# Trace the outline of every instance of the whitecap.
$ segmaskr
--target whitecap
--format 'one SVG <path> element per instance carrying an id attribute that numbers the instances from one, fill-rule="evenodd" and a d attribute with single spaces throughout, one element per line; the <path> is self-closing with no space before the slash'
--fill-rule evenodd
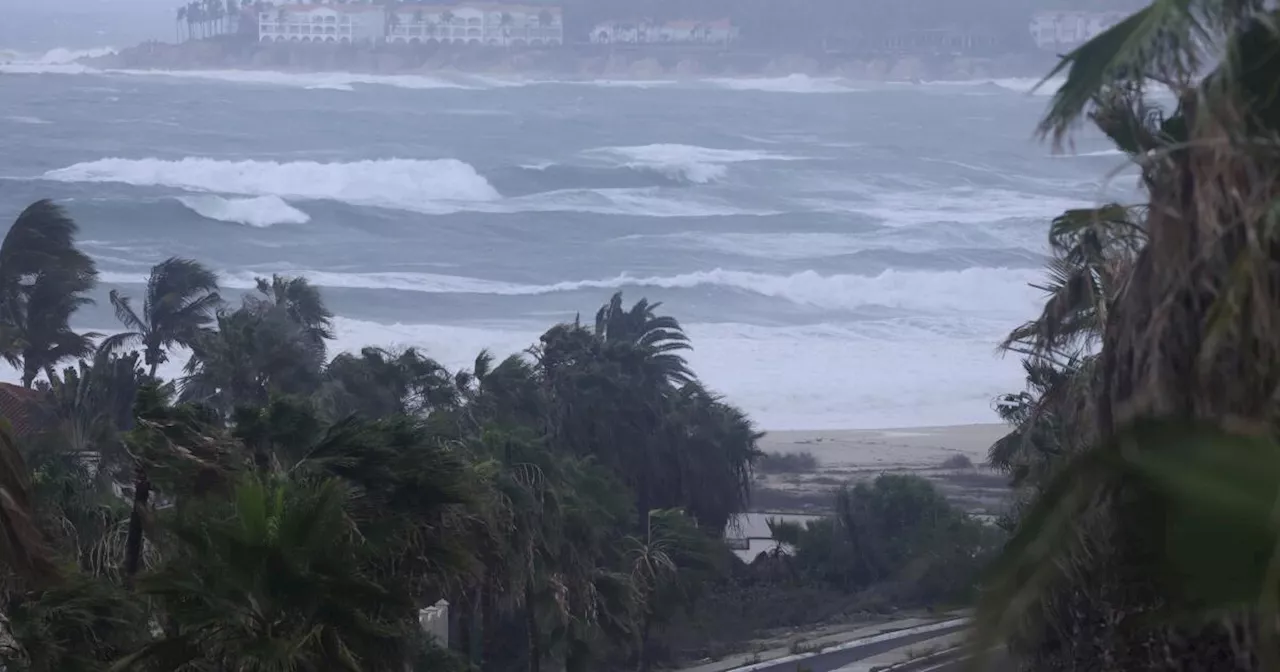
<path id="1" fill-rule="evenodd" d="M 857 93 L 865 90 L 850 86 L 848 82 L 839 78 L 824 77 L 818 78 L 803 74 L 795 73 L 784 77 L 762 78 L 717 78 L 704 80 L 719 88 L 735 91 L 752 91 L 778 93 L 810 94 Z"/>
<path id="2" fill-rule="evenodd" d="M 586 151 L 586 155 L 603 156 L 618 160 L 628 167 L 649 169 L 696 183 L 708 183 L 722 178 L 726 173 L 728 164 L 758 161 L 788 161 L 803 160 L 805 158 L 752 149 L 721 149 L 682 144 L 662 143 L 639 146 L 604 147 Z"/>
<path id="3" fill-rule="evenodd" d="M 45 173 L 43 178 L 63 182 L 98 182 L 171 187 L 191 191 L 318 200 L 335 200 L 354 204 L 435 213 L 456 212 L 462 204 L 497 200 L 501 196 L 470 164 L 453 159 L 429 160 L 393 159 L 327 163 L 312 162 L 230 161 L 196 157 L 178 160 L 109 158 L 77 164 Z"/>
<path id="4" fill-rule="evenodd" d="M 710 287 L 740 291 L 821 309 L 848 310 L 879 307 L 934 314 L 955 314 L 1013 319 L 1032 314 L 1043 299 L 1041 292 L 1028 284 L 1041 278 L 1040 269 L 971 268 L 958 271 L 903 271 L 891 269 L 874 276 L 840 274 L 824 275 L 811 271 L 782 275 L 716 268 L 712 270 L 666 276 L 638 276 L 624 273 L 611 278 L 570 281 L 539 285 L 514 283 L 470 277 L 418 272 L 383 272 L 349 273 L 302 269 L 286 271 L 292 275 L 304 276 L 320 287 L 406 291 L 433 294 L 482 294 L 502 296 L 531 296 L 588 290 L 614 290 L 626 288 L 683 289 Z M 254 287 L 253 274 L 225 273 L 222 284 L 231 287 Z M 102 273 L 103 282 L 136 283 L 146 280 L 141 276 L 116 273 Z"/>
<path id="5" fill-rule="evenodd" d="M 310 221 L 310 216 L 289 204 L 278 196 L 265 196 L 235 199 L 211 195 L 178 197 L 181 203 L 203 217 L 223 222 L 243 224 L 254 227 L 263 228 L 278 224 L 303 224 Z"/>

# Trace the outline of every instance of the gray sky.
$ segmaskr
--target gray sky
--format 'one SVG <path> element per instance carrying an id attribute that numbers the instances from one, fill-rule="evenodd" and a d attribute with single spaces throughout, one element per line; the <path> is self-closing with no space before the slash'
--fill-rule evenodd
<path id="1" fill-rule="evenodd" d="M 173 18 L 178 3 L 174 0 L 0 0 L 6 8 L 6 21 L 0 21 L 0 50 L 12 50 L 22 52 L 43 52 L 57 47 L 80 49 L 109 46 L 125 47 L 147 39 L 171 39 Z"/>

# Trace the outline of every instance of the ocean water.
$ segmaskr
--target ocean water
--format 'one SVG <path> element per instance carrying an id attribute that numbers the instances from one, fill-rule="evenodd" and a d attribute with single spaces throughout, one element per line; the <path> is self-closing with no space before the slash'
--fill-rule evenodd
<path id="1" fill-rule="evenodd" d="M 1022 81 L 874 84 L 804 77 L 676 82 L 568 82 L 500 80 L 486 77 L 208 72 L 104 72 L 78 66 L 60 51 L 0 65 L 0 217 L 8 220 L 37 197 L 58 198 L 82 225 L 82 244 L 101 266 L 104 287 L 139 295 L 149 265 L 171 255 L 194 256 L 222 272 L 227 287 L 248 288 L 257 274 L 303 274 L 322 287 L 339 317 L 337 351 L 367 344 L 418 346 L 450 366 L 466 366 L 481 348 L 517 353 L 554 322 L 592 314 L 615 291 L 660 302 L 685 324 L 695 343 L 691 363 L 710 386 L 750 412 L 766 429 L 886 427 L 996 421 L 990 400 L 1022 385 L 1019 363 L 997 355 L 996 344 L 1009 329 L 1035 314 L 1048 219 L 1067 208 L 1094 204 L 1132 186 L 1107 175 L 1122 162 L 1099 138 L 1080 136 L 1074 156 L 1057 156 L 1032 133 L 1048 99 Z M 110 312 L 100 306 L 80 316 L 83 328 L 116 329 Z"/>

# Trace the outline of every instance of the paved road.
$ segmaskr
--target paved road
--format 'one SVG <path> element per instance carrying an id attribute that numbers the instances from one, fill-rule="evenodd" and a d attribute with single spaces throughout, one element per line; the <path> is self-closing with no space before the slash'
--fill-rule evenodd
<path id="1" fill-rule="evenodd" d="M 969 672 L 968 659 L 963 658 L 946 662 L 936 666 L 924 668 L 916 672 Z M 1017 668 L 1011 662 L 1003 652 L 993 654 L 986 668 L 986 672 L 1015 672 Z"/>
<path id="2" fill-rule="evenodd" d="M 859 647 L 819 654 L 802 661 L 794 661 L 758 668 L 758 672 L 795 672 L 799 669 L 814 672 L 834 672 L 845 665 L 888 651 L 919 642 L 934 639 L 946 634 L 968 627 L 965 623 L 954 627 L 867 644 Z M 944 672 L 964 672 L 960 670 L 947 670 Z"/>

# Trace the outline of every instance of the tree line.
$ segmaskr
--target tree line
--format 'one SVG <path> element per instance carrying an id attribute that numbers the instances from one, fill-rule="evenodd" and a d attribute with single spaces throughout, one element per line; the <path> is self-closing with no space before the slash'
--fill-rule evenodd
<path id="1" fill-rule="evenodd" d="M 855 592 L 901 576 L 893 566 L 939 568 L 948 547 L 968 554 L 973 523 L 924 484 L 851 491 L 855 505 L 836 523 L 797 541 L 804 568 L 762 576 L 745 569 L 723 542 L 724 529 L 748 501 L 760 434 L 745 413 L 704 387 L 684 357 L 692 345 L 679 322 L 645 299 L 627 305 L 617 293 L 585 325 L 581 320 L 554 325 L 527 352 L 502 358 L 480 351 L 469 369 L 450 371 L 417 349 L 330 353 L 334 320 L 319 290 L 304 278 L 273 275 L 234 301 L 225 294 L 214 271 L 191 259 L 170 258 L 155 265 L 137 297 L 113 288 L 107 298 L 122 328 L 108 335 L 75 331 L 69 323 L 97 285 L 95 262 L 75 246 L 76 223 L 54 202 L 40 201 L 22 211 L 0 244 L 0 355 L 20 372 L 21 386 L 0 391 L 27 402 L 17 424 L 0 423 L 0 609 L 5 614 L 0 661 L 6 670 L 352 670 L 647 670 L 667 659 L 663 628 L 711 590 L 723 597 L 749 585 L 820 586 Z M 418 616 L 443 599 L 450 604 L 450 642 L 426 637 Z M 912 591 L 910 601 L 973 592 L 972 562 L 930 592 Z M 874 571 L 844 577 L 830 567 L 883 549 Z M 161 380 L 160 368 L 185 352 L 181 376 Z"/>
<path id="2" fill-rule="evenodd" d="M 436 651 L 419 638 L 418 611 L 445 597 L 454 607 L 459 648 L 475 663 L 507 656 L 531 669 L 554 663 L 566 669 L 593 669 L 598 653 L 621 651 L 647 669 L 647 640 L 694 589 L 697 577 L 725 562 L 719 539 L 730 516 L 744 508 L 759 433 L 744 414 L 703 387 L 682 356 L 690 345 L 678 322 L 643 300 L 627 307 L 617 295 L 588 324 L 557 324 L 527 355 L 498 359 L 483 351 L 469 370 L 451 372 L 414 349 L 393 352 L 376 348 L 327 357 L 333 319 L 317 289 L 302 278 L 266 277 L 235 306 L 222 298 L 215 273 L 195 261 L 174 258 L 156 264 L 138 301 L 113 289 L 109 300 L 125 329 L 108 337 L 76 332 L 67 323 L 97 281 L 93 261 L 74 246 L 75 224 L 56 205 L 42 200 L 23 211 L 0 246 L 0 352 L 22 372 L 22 384 L 50 402 L 35 435 L 4 438 L 6 521 L 14 523 L 3 552 L 9 633 L 18 644 L 3 651 L 5 669 L 126 669 L 397 670 Z M 155 374 L 179 347 L 191 352 L 179 381 L 161 381 Z"/>
<path id="3" fill-rule="evenodd" d="M 1156 0 L 1068 56 L 1053 74 L 1066 76 L 1039 130 L 1061 144 L 1078 121 L 1090 121 L 1131 160 L 1145 197 L 1137 204 L 1114 203 L 1065 213 L 1051 224 L 1044 310 L 1009 335 L 1003 347 L 1023 357 L 1027 389 L 1003 397 L 997 406 L 1014 430 L 991 448 L 991 463 L 1009 473 L 1020 495 L 1018 507 L 1005 523 L 1014 535 L 997 560 L 978 612 L 979 651 L 1003 639 L 1028 670 L 1270 670 L 1280 661 L 1276 637 L 1277 497 L 1280 493 L 1277 390 L 1280 383 L 1280 282 L 1276 228 L 1280 190 L 1280 104 L 1280 41 L 1275 3 Z"/>

